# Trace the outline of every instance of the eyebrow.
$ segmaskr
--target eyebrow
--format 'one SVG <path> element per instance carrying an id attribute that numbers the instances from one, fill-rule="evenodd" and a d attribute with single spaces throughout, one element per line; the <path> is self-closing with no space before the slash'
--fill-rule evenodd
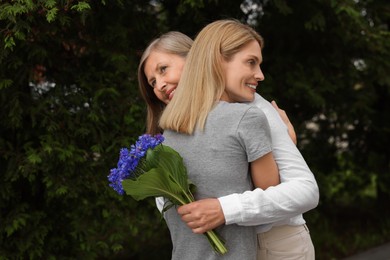
<path id="1" fill-rule="evenodd" d="M 259 64 L 261 64 L 263 60 L 258 58 L 256 55 L 250 54 L 249 53 L 249 58 L 255 59 Z"/>

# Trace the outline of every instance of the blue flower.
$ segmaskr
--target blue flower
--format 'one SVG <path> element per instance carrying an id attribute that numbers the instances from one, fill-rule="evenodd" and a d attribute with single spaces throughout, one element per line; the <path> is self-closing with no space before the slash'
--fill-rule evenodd
<path id="1" fill-rule="evenodd" d="M 135 178 L 135 172 L 140 161 L 145 155 L 148 149 L 153 149 L 164 141 L 164 137 L 160 134 L 153 136 L 149 134 L 144 134 L 138 138 L 137 142 L 133 145 L 131 145 L 130 150 L 127 148 L 123 148 L 120 150 L 119 159 L 117 164 L 117 168 L 110 169 L 110 174 L 108 175 L 108 179 L 110 183 L 109 186 L 113 188 L 118 194 L 122 195 L 125 193 L 122 186 L 122 181 L 126 179 Z"/>

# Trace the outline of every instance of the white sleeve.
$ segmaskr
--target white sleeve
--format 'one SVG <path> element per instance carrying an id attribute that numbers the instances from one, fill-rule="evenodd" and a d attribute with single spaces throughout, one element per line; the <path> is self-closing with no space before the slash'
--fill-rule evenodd
<path id="1" fill-rule="evenodd" d="M 233 194 L 218 198 L 225 216 L 226 224 L 253 225 L 268 224 L 293 217 L 308 211 L 314 208 L 318 205 L 319 197 L 319 192 L 316 180 L 300 152 L 292 141 L 288 134 L 286 126 L 280 117 L 277 111 L 273 108 L 271 104 L 257 94 L 253 105 L 257 105 L 265 113 L 270 125 L 271 131 L 273 154 L 278 167 L 281 180 L 281 184 L 264 190 L 258 188 L 252 191 L 248 191 L 241 194 Z"/>
<path id="2" fill-rule="evenodd" d="M 160 212 L 161 213 L 163 209 L 164 205 L 164 197 L 157 197 L 155 198 L 156 206 Z"/>

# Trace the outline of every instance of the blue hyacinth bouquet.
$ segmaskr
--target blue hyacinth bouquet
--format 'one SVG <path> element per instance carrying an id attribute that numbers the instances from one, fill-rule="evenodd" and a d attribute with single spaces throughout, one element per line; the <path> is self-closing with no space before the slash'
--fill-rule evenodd
<path id="1" fill-rule="evenodd" d="M 193 184 L 189 181 L 184 163 L 182 158 L 178 152 L 168 146 L 162 144 L 164 140 L 163 136 L 159 134 L 152 136 L 148 134 L 143 134 L 134 145 L 131 145 L 130 149 L 126 148 L 121 148 L 117 168 L 113 168 L 108 176 L 109 184 L 119 195 L 128 194 L 138 201 L 150 197 L 158 197 L 162 196 L 169 200 L 172 205 L 183 205 L 194 201 L 194 197 L 191 191 Z M 213 230 L 205 233 L 205 234 L 214 250 L 220 254 L 225 254 L 227 250 L 224 244 Z"/>

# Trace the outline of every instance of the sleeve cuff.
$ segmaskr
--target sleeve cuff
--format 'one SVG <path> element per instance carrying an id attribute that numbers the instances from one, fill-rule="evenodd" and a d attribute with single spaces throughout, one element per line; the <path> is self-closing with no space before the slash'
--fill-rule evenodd
<path id="1" fill-rule="evenodd" d="M 162 197 L 155 197 L 156 206 L 160 212 L 161 214 L 164 206 L 164 198 Z"/>
<path id="2" fill-rule="evenodd" d="M 240 202 L 238 194 L 232 194 L 230 195 L 225 196 L 218 198 L 218 199 L 221 205 L 222 209 L 225 219 L 225 224 L 228 225 L 237 223 L 242 222 L 242 217 L 241 213 L 243 212 L 243 208 Z"/>

